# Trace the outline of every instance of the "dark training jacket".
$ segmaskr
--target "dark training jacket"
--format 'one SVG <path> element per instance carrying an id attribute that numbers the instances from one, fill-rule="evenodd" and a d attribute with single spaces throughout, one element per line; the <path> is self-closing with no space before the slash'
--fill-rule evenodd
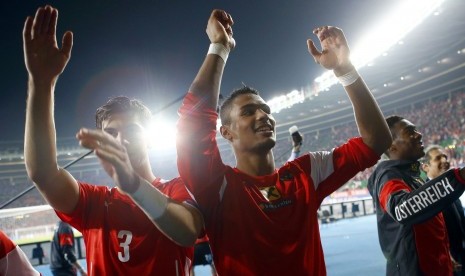
<path id="1" fill-rule="evenodd" d="M 402 160 L 390 160 L 380 162 L 368 181 L 368 189 L 373 198 L 376 208 L 379 241 L 384 255 L 387 261 L 386 275 L 452 275 L 452 264 L 450 258 L 448 237 L 443 217 L 441 211 L 458 199 L 465 189 L 465 180 L 461 179 L 458 169 L 452 169 L 438 177 L 425 183 L 420 177 L 420 163 Z"/>

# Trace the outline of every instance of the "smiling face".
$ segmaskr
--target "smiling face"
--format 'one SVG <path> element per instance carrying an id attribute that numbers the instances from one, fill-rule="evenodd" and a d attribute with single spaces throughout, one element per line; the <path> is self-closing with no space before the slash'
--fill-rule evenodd
<path id="1" fill-rule="evenodd" d="M 272 115 L 269 107 L 259 95 L 250 93 L 239 95 L 233 99 L 231 105 L 228 123 L 221 126 L 221 133 L 223 137 L 230 141 L 236 152 L 256 152 L 267 153 L 276 145 L 275 121 Z"/>
<path id="2" fill-rule="evenodd" d="M 450 168 L 450 164 L 447 156 L 443 149 L 439 148 L 435 148 L 430 150 L 426 153 L 427 157 L 427 161 L 421 166 L 427 175 L 429 179 L 432 179 L 437 177 L 445 172 Z"/>
<path id="3" fill-rule="evenodd" d="M 391 132 L 393 137 L 393 142 L 389 150 L 389 156 L 391 160 L 405 160 L 416 161 L 425 155 L 424 148 L 422 140 L 422 135 L 416 128 L 416 126 L 406 119 L 403 119 L 394 124 L 395 125 L 391 128 Z"/>

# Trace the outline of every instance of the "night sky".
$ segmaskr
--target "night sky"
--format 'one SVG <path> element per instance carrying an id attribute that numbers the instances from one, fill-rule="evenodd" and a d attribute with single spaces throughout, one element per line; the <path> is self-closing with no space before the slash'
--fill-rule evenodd
<path id="1" fill-rule="evenodd" d="M 19 141 L 23 140 L 27 78 L 22 49 L 22 29 L 26 16 L 35 14 L 37 7 L 48 3 L 59 9 L 57 37 L 59 43 L 64 32 L 70 29 L 74 34 L 74 45 L 71 59 L 59 80 L 56 90 L 55 118 L 58 138 L 72 137 L 81 126 L 94 127 L 94 111 L 111 96 L 124 95 L 142 100 L 155 112 L 182 96 L 187 90 L 207 52 L 209 41 L 205 31 L 208 18 L 214 8 L 224 9 L 231 14 L 235 22 L 233 29 L 237 47 L 230 55 L 223 78 L 222 94 L 227 94 L 244 83 L 259 90 L 265 100 L 311 84 L 324 70 L 315 64 L 306 47 L 306 38 L 316 39 L 311 30 L 321 25 L 333 25 L 343 28 L 350 45 L 354 45 L 379 17 L 399 1 L 364 0 L 274 1 L 269 0 L 189 1 L 46 1 L 2 1 L 0 8 L 2 12 L 0 28 L 1 81 L 0 100 L 0 141 Z M 179 102 L 157 114 L 174 121 Z"/>

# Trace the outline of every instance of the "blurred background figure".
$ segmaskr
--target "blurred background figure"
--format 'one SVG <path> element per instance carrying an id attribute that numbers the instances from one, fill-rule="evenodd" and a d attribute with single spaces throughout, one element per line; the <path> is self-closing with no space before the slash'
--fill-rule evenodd
<path id="1" fill-rule="evenodd" d="M 300 154 L 300 149 L 302 145 L 303 138 L 299 131 L 298 132 L 298 127 L 294 125 L 289 130 L 292 140 L 292 150 L 290 158 L 289 157 L 288 161 L 291 161 L 298 157 Z"/>
<path id="2" fill-rule="evenodd" d="M 53 275 L 58 276 L 77 275 L 78 270 L 81 275 L 87 275 L 86 271 L 82 267 L 78 262 L 76 257 L 75 250 L 75 240 L 73 230 L 69 224 L 62 221 L 58 221 L 56 230 L 55 230 L 51 244 L 50 263 L 50 268 Z"/>
<path id="3" fill-rule="evenodd" d="M 197 239 L 196 243 L 194 247 L 194 256 L 193 263 L 191 271 L 191 276 L 195 276 L 195 273 L 194 268 L 197 266 L 202 266 L 209 265 L 211 268 L 211 274 L 212 276 L 216 276 L 217 274 L 213 261 L 213 257 L 211 251 L 208 237 L 209 236 L 205 235 L 201 238 Z"/>
<path id="4" fill-rule="evenodd" d="M 459 199 L 442 211 L 449 238 L 450 251 L 453 261 L 454 275 L 465 275 L 463 268 L 463 262 L 465 258 L 464 241 L 465 243 L 465 220 L 463 207 L 461 202 Z M 438 145 L 430 145 L 425 151 L 425 156 L 422 165 L 422 169 L 427 175 L 427 181 L 435 178 L 447 171 L 450 167 L 450 163 L 448 159 L 448 156 L 443 148 Z"/>

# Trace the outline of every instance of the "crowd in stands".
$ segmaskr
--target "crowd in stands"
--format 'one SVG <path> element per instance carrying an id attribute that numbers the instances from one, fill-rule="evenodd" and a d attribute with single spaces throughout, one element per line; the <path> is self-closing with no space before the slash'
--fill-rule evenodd
<path id="1" fill-rule="evenodd" d="M 394 114 L 402 116 L 415 123 L 422 134 L 425 147 L 432 144 L 438 144 L 444 147 L 449 155 L 452 166 L 463 166 L 465 162 L 465 91 L 457 91 L 441 97 L 425 99 L 404 107 L 393 110 L 384 111 L 386 116 Z M 303 133 L 304 138 L 301 152 L 307 151 L 328 150 L 343 143 L 350 137 L 357 135 L 355 123 L 337 125 L 307 133 Z M 33 184 L 25 176 L 25 171 L 19 173 L 14 177 L 2 177 L 8 162 L 12 162 L 0 157 L 0 204 L 8 200 Z M 101 185 L 113 186 L 111 179 L 99 168 L 91 170 L 76 172 L 76 178 L 90 183 L 97 183 Z M 291 144 L 290 139 L 280 139 L 274 150 L 277 165 L 284 163 L 290 155 Z M 7 207 L 17 207 L 46 204 L 37 191 L 32 191 Z M 154 161 L 158 171 L 161 171 L 163 176 L 168 179 L 173 177 L 177 174 L 175 157 L 171 161 L 165 162 Z M 235 165 L 235 160 L 229 145 L 225 144 L 225 148 L 221 150 L 223 161 L 227 164 Z M 363 187 L 366 180 L 374 169 L 370 168 L 356 175 L 352 180 Z M 100 166 L 94 161 L 93 166 Z M 11 156 L 11 148 L 7 151 Z M 67 152 L 76 150 L 70 148 Z M 159 166 L 166 166 L 166 168 L 159 168 Z"/>

